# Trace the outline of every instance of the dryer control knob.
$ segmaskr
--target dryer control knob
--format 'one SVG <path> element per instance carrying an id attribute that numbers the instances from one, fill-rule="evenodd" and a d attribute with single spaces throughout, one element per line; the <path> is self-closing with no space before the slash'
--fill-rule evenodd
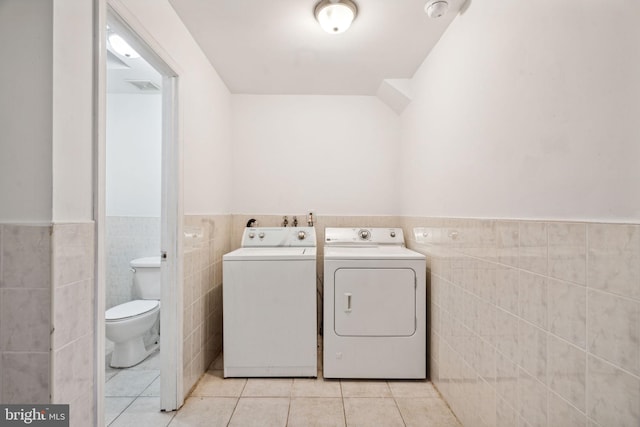
<path id="1" fill-rule="evenodd" d="M 298 239 L 300 240 L 304 240 L 306 236 L 306 233 L 303 231 L 299 231 L 298 234 Z"/>
<path id="2" fill-rule="evenodd" d="M 368 230 L 360 230 L 359 235 L 359 237 L 363 240 L 367 240 L 369 238 L 370 234 Z"/>
<path id="3" fill-rule="evenodd" d="M 390 234 L 391 237 L 394 238 L 396 237 L 396 235 L 395 231 L 391 231 Z"/>
<path id="4" fill-rule="evenodd" d="M 251 232 L 248 234 L 249 239 L 250 237 L 252 240 L 255 236 L 255 233 Z"/>
<path id="5" fill-rule="evenodd" d="M 264 232 L 260 232 L 258 236 L 259 236 L 260 240 L 261 239 L 265 237 L 265 233 Z"/>

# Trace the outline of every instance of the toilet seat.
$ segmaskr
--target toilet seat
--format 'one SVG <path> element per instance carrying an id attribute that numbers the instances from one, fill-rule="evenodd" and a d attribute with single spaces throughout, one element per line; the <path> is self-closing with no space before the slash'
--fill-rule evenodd
<path id="1" fill-rule="evenodd" d="M 159 308 L 159 301 L 155 300 L 134 300 L 113 307 L 107 310 L 105 314 L 106 322 L 123 320 L 139 316 L 149 312 L 155 309 Z"/>

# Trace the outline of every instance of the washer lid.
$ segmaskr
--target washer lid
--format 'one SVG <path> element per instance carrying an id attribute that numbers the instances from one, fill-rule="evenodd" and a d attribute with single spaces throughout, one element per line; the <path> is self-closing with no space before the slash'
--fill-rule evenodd
<path id="1" fill-rule="evenodd" d="M 148 312 L 159 306 L 159 302 L 156 300 L 134 300 L 112 307 L 106 311 L 105 318 L 107 321 L 112 320 L 119 320 L 140 315 Z"/>
<path id="2" fill-rule="evenodd" d="M 241 248 L 226 254 L 222 257 L 224 261 L 241 261 L 264 260 L 274 261 L 293 260 L 316 260 L 316 247 L 280 247 L 260 248 L 250 247 L 248 248 Z"/>
<path id="3" fill-rule="evenodd" d="M 333 247 L 329 246 L 325 246 L 324 251 L 324 259 L 351 260 L 369 259 L 386 260 L 423 260 L 427 258 L 424 255 L 401 246 L 343 247 L 339 246 Z"/>

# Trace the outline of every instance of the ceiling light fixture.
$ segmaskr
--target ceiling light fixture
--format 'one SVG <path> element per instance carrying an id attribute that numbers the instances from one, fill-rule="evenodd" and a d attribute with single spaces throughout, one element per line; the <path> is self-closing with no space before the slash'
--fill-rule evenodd
<path id="1" fill-rule="evenodd" d="M 357 6 L 352 0 L 322 0 L 315 6 L 315 16 L 322 28 L 328 33 L 333 34 L 337 34 L 345 32 L 350 26 L 357 14 Z"/>
<path id="2" fill-rule="evenodd" d="M 425 5 L 425 11 L 430 18 L 438 18 L 442 16 L 447 12 L 448 6 L 448 2 L 444 0 L 429 0 Z"/>
<path id="3" fill-rule="evenodd" d="M 140 56 L 122 37 L 115 33 L 108 36 L 108 41 L 113 50 L 120 55 L 132 59 L 139 58 Z"/>

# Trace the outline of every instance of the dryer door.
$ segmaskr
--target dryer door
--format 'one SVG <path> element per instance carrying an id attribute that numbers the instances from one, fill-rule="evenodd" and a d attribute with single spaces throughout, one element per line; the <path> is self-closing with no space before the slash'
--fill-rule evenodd
<path id="1" fill-rule="evenodd" d="M 334 326 L 336 334 L 342 336 L 410 336 L 414 334 L 416 329 L 416 276 L 414 270 L 406 268 L 340 268 L 335 271 L 334 280 Z"/>

